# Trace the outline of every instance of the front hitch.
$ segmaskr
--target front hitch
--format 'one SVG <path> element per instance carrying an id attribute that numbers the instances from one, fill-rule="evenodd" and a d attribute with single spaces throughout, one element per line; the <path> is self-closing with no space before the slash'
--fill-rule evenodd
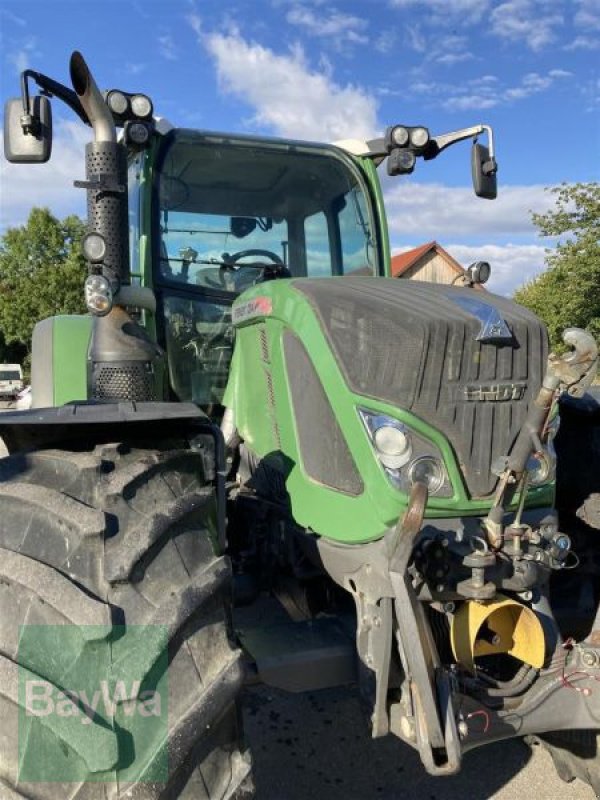
<path id="1" fill-rule="evenodd" d="M 452 700 L 453 692 L 447 671 L 443 669 L 423 605 L 415 594 L 408 568 L 416 540 L 421 530 L 428 497 L 427 487 L 421 483 L 415 483 L 412 488 L 407 511 L 396 527 L 396 543 L 389 562 L 389 575 L 394 594 L 394 604 L 398 626 L 397 633 L 399 655 L 401 659 L 408 691 L 402 702 L 403 714 L 399 722 L 400 732 L 404 733 L 405 738 L 412 739 L 428 772 L 433 775 L 447 775 L 456 773 L 460 769 L 461 759 L 460 740 L 456 725 L 456 714 Z"/>

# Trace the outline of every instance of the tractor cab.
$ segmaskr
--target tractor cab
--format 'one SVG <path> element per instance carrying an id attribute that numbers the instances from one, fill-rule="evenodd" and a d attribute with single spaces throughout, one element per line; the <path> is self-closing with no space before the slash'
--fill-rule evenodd
<path id="1" fill-rule="evenodd" d="M 150 229 L 152 266 L 146 273 L 161 309 L 162 343 L 167 349 L 170 387 L 178 398 L 206 407 L 220 405 L 226 384 L 233 347 L 231 308 L 234 299 L 242 292 L 259 283 L 287 278 L 345 276 L 375 276 L 383 273 L 382 234 L 377 222 L 372 189 L 355 159 L 341 149 L 332 146 L 200 133 L 186 130 L 174 130 L 160 140 L 151 157 L 154 162 Z M 130 217 L 135 214 L 136 175 L 140 175 L 141 155 L 130 163 Z M 133 266 L 137 254 L 131 253 Z"/>

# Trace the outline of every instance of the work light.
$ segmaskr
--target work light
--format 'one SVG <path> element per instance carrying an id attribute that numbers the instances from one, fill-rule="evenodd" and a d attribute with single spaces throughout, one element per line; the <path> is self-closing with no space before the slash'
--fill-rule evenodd
<path id="1" fill-rule="evenodd" d="M 114 90 L 109 92 L 107 99 L 107 103 L 111 111 L 112 112 L 120 116 L 124 115 L 128 110 L 129 106 L 129 102 L 126 95 L 122 92 Z"/>
<path id="2" fill-rule="evenodd" d="M 147 118 L 151 117 L 153 109 L 150 98 L 142 94 L 136 94 L 131 97 L 131 110 L 134 115 L 139 118 Z"/>
<path id="3" fill-rule="evenodd" d="M 91 263 L 98 263 L 103 261 L 106 253 L 106 242 L 102 235 L 96 232 L 88 232 L 82 240 L 82 252 L 87 261 Z"/>

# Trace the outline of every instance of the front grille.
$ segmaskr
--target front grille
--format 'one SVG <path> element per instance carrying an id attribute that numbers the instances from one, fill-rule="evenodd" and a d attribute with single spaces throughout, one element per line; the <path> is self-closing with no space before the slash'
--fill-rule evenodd
<path id="1" fill-rule="evenodd" d="M 330 281 L 294 281 L 295 288 L 307 296 L 315 309 L 350 388 L 356 393 L 381 400 L 413 413 L 446 435 L 453 447 L 472 496 L 486 496 L 493 491 L 496 480 L 489 469 L 494 460 L 508 452 L 526 417 L 528 406 L 540 386 L 547 357 L 547 336 L 544 326 L 533 314 L 503 298 L 487 293 L 477 293 L 477 298 L 496 308 L 513 333 L 513 340 L 502 346 L 477 341 L 481 322 L 450 299 L 454 296 L 473 297 L 475 291 L 397 279 L 344 278 Z M 498 384 L 516 388 L 505 393 L 511 399 L 493 399 Z"/>
<path id="2" fill-rule="evenodd" d="M 92 397 L 97 400 L 104 401 L 114 401 L 119 400 L 137 402 L 152 401 L 156 399 L 154 388 L 153 371 L 151 365 L 146 362 L 98 362 L 93 364 L 92 379 Z"/>

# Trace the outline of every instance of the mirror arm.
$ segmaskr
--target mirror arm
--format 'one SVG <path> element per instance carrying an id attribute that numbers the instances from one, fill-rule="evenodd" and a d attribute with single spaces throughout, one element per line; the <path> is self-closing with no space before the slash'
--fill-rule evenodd
<path id="1" fill-rule="evenodd" d="M 422 156 L 424 160 L 430 160 L 436 157 L 446 148 L 458 142 L 472 138 L 476 141 L 481 134 L 486 133 L 488 138 L 490 159 L 484 166 L 484 174 L 493 174 L 497 169 L 495 157 L 493 129 L 488 125 L 481 124 L 475 126 L 432 137 L 428 146 Z M 384 137 L 367 141 L 368 157 L 374 160 L 377 166 L 391 153 Z"/>
<path id="2" fill-rule="evenodd" d="M 485 174 L 490 174 L 496 171 L 497 167 L 495 159 L 494 142 L 493 131 L 490 125 L 478 125 L 434 137 L 430 141 L 430 148 L 423 156 L 426 161 L 434 158 L 446 148 L 456 143 L 472 137 L 476 142 L 478 136 L 484 133 L 487 134 L 489 145 L 490 160 L 486 164 L 488 170 Z"/>
<path id="3" fill-rule="evenodd" d="M 23 104 L 24 115 L 22 119 L 22 125 L 24 132 L 36 135 L 36 129 L 40 122 L 30 114 L 30 101 L 28 79 L 31 78 L 40 88 L 44 94 L 50 97 L 55 96 L 61 100 L 73 110 L 85 124 L 90 125 L 89 120 L 75 92 L 41 73 L 29 69 L 21 72 L 21 92 Z"/>

